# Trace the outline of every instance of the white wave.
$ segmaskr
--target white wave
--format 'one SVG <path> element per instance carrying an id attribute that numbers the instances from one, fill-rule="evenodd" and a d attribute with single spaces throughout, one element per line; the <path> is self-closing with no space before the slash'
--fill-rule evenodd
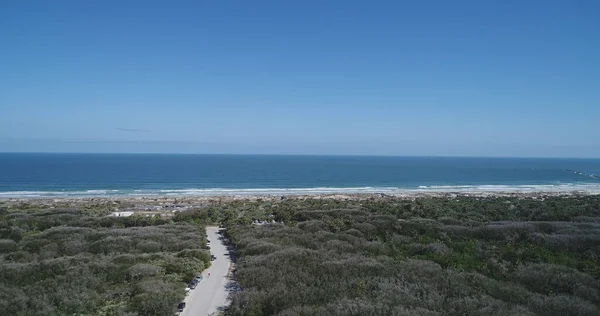
<path id="1" fill-rule="evenodd" d="M 220 188 L 201 189 L 197 188 L 183 189 L 158 190 L 161 195 L 174 196 L 233 196 L 256 195 L 283 195 L 338 194 L 367 193 L 380 193 L 395 194 L 415 192 L 457 192 L 462 193 L 475 192 L 566 192 L 581 191 L 591 193 L 600 193 L 600 185 L 582 184 L 566 184 L 554 185 L 550 184 L 548 185 L 450 185 L 419 186 L 415 188 L 385 187 L 358 187 L 350 188 L 328 187 L 304 188 L 252 188 L 242 189 Z"/>
<path id="2" fill-rule="evenodd" d="M 238 196 L 265 195 L 297 195 L 378 193 L 391 194 L 436 192 L 445 193 L 455 192 L 460 193 L 517 193 L 550 192 L 554 193 L 579 191 L 587 193 L 600 194 L 600 184 L 590 184 L 564 183 L 562 184 L 500 185 L 493 184 L 481 185 L 422 185 L 412 188 L 390 187 L 354 187 L 350 188 L 334 187 L 294 188 L 244 188 L 240 189 L 228 188 L 206 188 L 166 189 L 110 190 L 60 191 L 16 191 L 0 192 L 0 199 L 7 198 L 39 198 L 70 197 L 99 197 L 122 196 Z"/>
<path id="3" fill-rule="evenodd" d="M 567 183 L 563 184 L 543 184 L 521 185 L 473 185 L 451 186 L 422 186 L 415 191 L 436 192 L 513 192 L 517 193 L 522 192 L 570 192 L 581 191 L 589 193 L 600 193 L 600 185 L 594 184 L 580 184 Z"/>
<path id="4" fill-rule="evenodd" d="M 7 195 L 20 195 L 20 194 L 24 195 L 43 194 L 47 192 L 41 191 L 8 191 L 6 192 L 0 192 L 0 196 Z"/>
<path id="5" fill-rule="evenodd" d="M 96 196 L 100 197 L 104 196 L 117 195 L 121 191 L 117 190 L 87 190 L 83 191 L 12 191 L 0 192 L 0 198 L 19 198 L 42 197 L 68 197 L 73 196 L 88 197 L 92 197 Z"/>
<path id="6" fill-rule="evenodd" d="M 107 192 L 107 190 L 86 190 L 85 193 L 96 194 L 106 194 Z"/>

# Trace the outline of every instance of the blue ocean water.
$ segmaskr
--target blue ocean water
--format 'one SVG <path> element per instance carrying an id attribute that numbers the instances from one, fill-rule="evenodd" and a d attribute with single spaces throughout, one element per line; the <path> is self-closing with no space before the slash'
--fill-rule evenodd
<path id="1" fill-rule="evenodd" d="M 310 156 L 213 155 L 116 154 L 57 154 L 1 153 L 0 158 L 0 198 L 19 197 L 88 196 L 121 195 L 217 195 L 374 192 L 391 193 L 409 190 L 420 191 L 562 191 L 579 190 L 600 192 L 600 179 L 591 175 L 600 175 L 600 159 L 474 158 L 432 157 Z"/>

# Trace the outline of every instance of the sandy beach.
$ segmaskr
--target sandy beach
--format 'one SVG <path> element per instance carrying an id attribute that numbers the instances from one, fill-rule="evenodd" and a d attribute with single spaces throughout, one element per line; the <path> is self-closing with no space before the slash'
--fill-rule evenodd
<path id="1" fill-rule="evenodd" d="M 0 205 L 11 206 L 23 205 L 36 206 L 68 207 L 89 206 L 109 208 L 117 212 L 122 211 L 170 212 L 230 203 L 259 202 L 277 203 L 287 200 L 307 200 L 311 199 L 347 201 L 376 200 L 386 201 L 398 199 L 439 198 L 478 197 L 482 198 L 493 197 L 517 197 L 538 199 L 553 196 L 575 196 L 598 195 L 600 192 L 584 191 L 570 191 L 560 192 L 554 191 L 546 192 L 542 191 L 532 192 L 505 192 L 499 191 L 479 192 L 431 192 L 408 191 L 394 194 L 372 193 L 348 194 L 306 194 L 284 195 L 242 195 L 220 196 L 142 196 L 72 197 L 44 198 L 8 198 L 0 199 Z"/>

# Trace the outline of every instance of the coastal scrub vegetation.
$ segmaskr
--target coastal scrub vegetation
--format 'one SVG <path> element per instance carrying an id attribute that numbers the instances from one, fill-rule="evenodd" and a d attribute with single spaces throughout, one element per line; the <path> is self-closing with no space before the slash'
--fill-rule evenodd
<path id="1" fill-rule="evenodd" d="M 209 252 L 203 250 L 206 245 L 204 226 L 220 224 L 226 227 L 224 234 L 234 252 L 231 257 L 236 261 L 230 307 L 224 313 L 229 316 L 390 315 L 600 315 L 600 195 L 547 196 L 499 195 L 485 197 L 459 196 L 401 198 L 372 195 L 347 198 L 302 197 L 284 198 L 203 200 L 201 207 L 172 212 L 172 217 L 151 216 L 107 217 L 114 202 L 99 201 L 71 204 L 61 201 L 52 204 L 30 203 L 0 205 L 0 315 L 171 315 L 184 294 L 185 282 L 210 264 Z M 124 200 L 119 206 L 133 207 L 135 203 Z M 188 202 L 171 201 L 175 206 Z"/>
<path id="2" fill-rule="evenodd" d="M 210 254 L 202 248 L 206 245 L 203 227 L 191 223 L 169 221 L 156 217 L 106 217 L 107 213 L 96 208 L 88 209 L 44 209 L 23 205 L 10 208 L 0 208 L 0 315 L 119 315 L 124 316 L 147 315 L 172 315 L 177 305 L 184 297 L 185 283 L 210 264 Z"/>
<path id="3" fill-rule="evenodd" d="M 235 278 L 242 290 L 232 293 L 232 303 L 226 315 L 245 316 L 273 315 L 284 316 L 322 315 L 600 315 L 600 196 L 552 197 L 458 197 L 453 198 L 418 198 L 414 199 L 378 198 L 351 201 L 327 199 L 287 200 L 246 204 L 243 211 L 222 205 L 221 217 L 227 224 L 227 234 L 236 250 L 237 258 Z M 278 222 L 264 225 L 247 225 L 254 220 L 274 220 Z M 199 211 L 187 213 L 204 216 L 209 213 Z"/>

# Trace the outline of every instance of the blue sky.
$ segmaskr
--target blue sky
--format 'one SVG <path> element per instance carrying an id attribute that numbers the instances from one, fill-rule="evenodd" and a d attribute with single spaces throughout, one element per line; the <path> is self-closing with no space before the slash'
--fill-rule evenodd
<path id="1" fill-rule="evenodd" d="M 244 153 L 503 156 L 600 157 L 600 5 L 599 1 L 312 1 L 109 1 L 4 1 L 0 3 L 0 151 Z"/>

